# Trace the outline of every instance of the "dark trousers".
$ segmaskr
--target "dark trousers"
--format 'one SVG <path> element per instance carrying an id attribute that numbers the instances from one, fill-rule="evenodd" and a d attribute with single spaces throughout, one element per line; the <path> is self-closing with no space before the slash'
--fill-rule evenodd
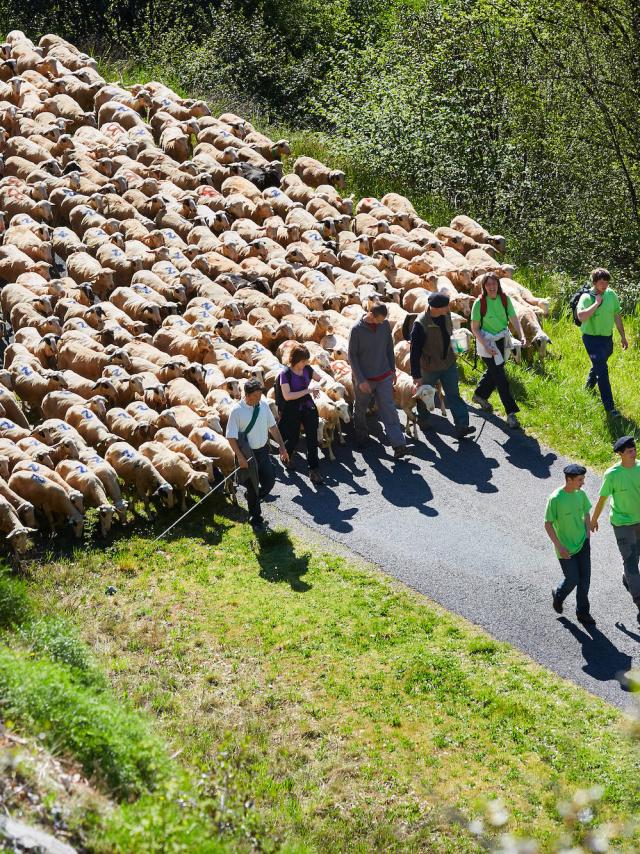
<path id="1" fill-rule="evenodd" d="M 563 602 L 576 587 L 576 613 L 580 615 L 589 613 L 590 609 L 588 596 L 589 592 L 591 569 L 590 542 L 587 538 L 580 551 L 566 559 L 558 559 L 565 578 L 555 591 L 556 598 Z"/>
<path id="2" fill-rule="evenodd" d="M 275 475 L 273 465 L 268 450 L 268 443 L 261 448 L 252 449 L 256 461 L 258 474 L 259 486 L 259 491 L 257 492 L 251 479 L 247 480 L 246 485 L 246 493 L 249 515 L 252 523 L 262 522 L 260 500 L 270 493 L 275 483 Z"/>
<path id="3" fill-rule="evenodd" d="M 497 389 L 501 401 L 507 414 L 517 413 L 519 408 L 513 397 L 509 385 L 505 370 L 505 363 L 497 365 L 493 358 L 488 358 L 482 357 L 485 364 L 485 370 L 475 391 L 478 396 L 488 400 L 493 391 Z M 495 343 L 502 355 L 504 355 L 504 339 L 499 339 Z"/>
<path id="4" fill-rule="evenodd" d="M 624 572 L 623 580 L 625 585 L 632 597 L 634 602 L 640 611 L 640 523 L 635 525 L 613 526 L 614 533 L 621 556 L 623 560 Z"/>
<path id="5" fill-rule="evenodd" d="M 583 334 L 583 343 L 591 361 L 591 367 L 586 384 L 588 388 L 594 388 L 597 384 L 605 411 L 611 411 L 614 407 L 614 402 L 610 382 L 607 362 L 613 351 L 613 337 Z"/>
<path id="6" fill-rule="evenodd" d="M 281 417 L 278 425 L 290 458 L 293 454 L 299 440 L 301 424 L 304 428 L 306 439 L 308 465 L 311 470 L 317 469 L 319 465 L 318 452 L 318 436 L 319 417 L 315 404 L 311 407 L 305 406 L 301 408 L 297 405 L 291 406 L 286 403 L 282 410 Z M 291 403 L 298 404 L 297 400 Z"/>

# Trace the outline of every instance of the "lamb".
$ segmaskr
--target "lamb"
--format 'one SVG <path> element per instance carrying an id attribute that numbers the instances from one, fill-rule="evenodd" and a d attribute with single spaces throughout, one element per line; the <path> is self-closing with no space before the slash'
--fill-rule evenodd
<path id="1" fill-rule="evenodd" d="M 414 394 L 414 381 L 410 375 L 399 369 L 396 373 L 396 380 L 393 390 L 394 404 L 406 414 L 406 432 L 408 436 L 417 436 L 417 415 L 414 411 L 415 402 L 421 400 L 429 412 L 435 408 L 435 388 L 430 385 L 420 385 Z"/>
<path id="2" fill-rule="evenodd" d="M 81 539 L 84 525 L 84 518 L 71 501 L 65 489 L 52 481 L 34 472 L 26 471 L 17 471 L 11 475 L 8 484 L 9 488 L 17 493 L 17 494 L 43 512 L 53 533 L 57 520 L 61 517 L 66 520 L 71 527 L 76 538 Z"/>
<path id="3" fill-rule="evenodd" d="M 151 516 L 151 503 L 171 509 L 174 505 L 174 492 L 171 486 L 158 472 L 150 461 L 129 444 L 125 442 L 118 442 L 110 447 L 106 452 L 105 459 L 114 469 L 118 475 L 130 489 L 136 493 L 137 497 L 143 500 L 146 513 Z"/>

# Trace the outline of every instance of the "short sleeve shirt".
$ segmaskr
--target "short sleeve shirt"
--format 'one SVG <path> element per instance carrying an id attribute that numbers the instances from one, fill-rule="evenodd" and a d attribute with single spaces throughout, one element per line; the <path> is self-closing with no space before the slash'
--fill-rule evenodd
<path id="1" fill-rule="evenodd" d="M 471 315 L 471 319 L 480 323 L 483 330 L 493 335 L 503 331 L 508 327 L 508 321 L 517 315 L 516 314 L 513 304 L 509 296 L 506 297 L 507 302 L 506 311 L 499 294 L 495 299 L 487 298 L 487 309 L 483 318 L 481 314 L 481 298 L 476 299 L 472 307 Z"/>
<path id="2" fill-rule="evenodd" d="M 571 554 L 576 554 L 582 547 L 587 537 L 584 519 L 591 507 L 591 502 L 582 488 L 569 493 L 561 486 L 553 492 L 548 499 L 545 516 L 545 522 L 551 522 L 560 542 Z M 556 555 L 560 556 L 556 549 Z"/>
<path id="3" fill-rule="evenodd" d="M 640 462 L 636 462 L 634 466 L 628 468 L 619 463 L 606 470 L 600 492 L 601 497 L 611 497 L 611 503 L 610 522 L 616 526 L 640 524 Z"/>
<path id="4" fill-rule="evenodd" d="M 602 303 L 590 318 L 582 322 L 580 333 L 597 336 L 612 336 L 615 317 L 621 310 L 619 299 L 616 293 L 609 288 L 604 292 Z M 589 292 L 582 295 L 578 303 L 577 310 L 581 311 L 590 307 L 595 303 L 595 297 L 593 292 Z"/>
<path id="5" fill-rule="evenodd" d="M 266 399 L 262 398 L 259 405 L 260 409 L 256 421 L 249 434 L 248 439 L 249 446 L 253 449 L 262 448 L 268 442 L 268 429 L 276 425 L 276 421 Z M 226 438 L 238 439 L 239 432 L 245 431 L 251 421 L 254 407 L 248 405 L 245 401 L 241 400 L 231 409 L 226 430 Z"/>

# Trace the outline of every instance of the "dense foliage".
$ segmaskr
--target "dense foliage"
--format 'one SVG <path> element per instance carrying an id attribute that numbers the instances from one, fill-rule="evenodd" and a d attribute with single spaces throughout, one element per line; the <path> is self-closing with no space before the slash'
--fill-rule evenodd
<path id="1" fill-rule="evenodd" d="M 581 274 L 597 262 L 619 270 L 633 295 L 640 235 L 640 120 L 637 107 L 640 84 L 640 13 L 633 0 L 400 0 L 393 2 L 354 0 L 196 0 L 189 4 L 167 0 L 0 0 L 0 25 L 20 28 L 35 36 L 53 30 L 114 58 L 130 57 L 165 72 L 187 91 L 209 97 L 218 104 L 258 114 L 269 122 L 321 130 L 360 173 L 367 172 L 422 199 L 425 210 L 468 211 L 509 237 L 516 257 Z"/>

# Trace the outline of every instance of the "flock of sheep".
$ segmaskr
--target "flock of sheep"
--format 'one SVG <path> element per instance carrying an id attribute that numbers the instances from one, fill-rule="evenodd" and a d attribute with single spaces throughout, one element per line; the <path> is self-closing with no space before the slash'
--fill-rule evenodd
<path id="1" fill-rule="evenodd" d="M 4 366 L 0 371 L 0 528 L 16 556 L 23 554 L 40 522 L 69 525 L 82 537 L 86 508 L 97 507 L 103 535 L 115 519 L 124 524 L 130 507 L 123 494 L 170 508 L 190 494 L 207 494 L 218 473 L 229 474 L 235 467 L 232 451 L 222 432 L 245 379 L 258 375 L 271 390 L 294 341 L 305 341 L 323 381 L 318 406 L 323 442 L 331 456 L 331 441 L 348 420 L 354 392 L 346 356 L 348 332 L 373 295 L 388 302 L 398 364 L 397 403 L 412 424 L 414 402 L 402 325 L 407 313 L 423 310 L 429 292 L 438 289 L 450 296 L 457 328 L 468 318 L 481 273 L 497 271 L 519 314 L 528 343 L 542 352 L 548 340 L 539 323 L 549 307 L 512 279 L 513 268 L 499 261 L 505 242 L 464 215 L 433 231 L 402 195 L 354 200 L 341 196 L 346 176 L 309 157 L 299 157 L 286 175 L 280 158 L 291 152 L 285 139 L 275 143 L 234 114 L 213 117 L 204 101 L 183 99 L 158 82 L 124 88 L 105 83 L 94 60 L 57 36 L 45 35 L 37 46 L 17 30 L 0 47 L 0 277 Z"/>

